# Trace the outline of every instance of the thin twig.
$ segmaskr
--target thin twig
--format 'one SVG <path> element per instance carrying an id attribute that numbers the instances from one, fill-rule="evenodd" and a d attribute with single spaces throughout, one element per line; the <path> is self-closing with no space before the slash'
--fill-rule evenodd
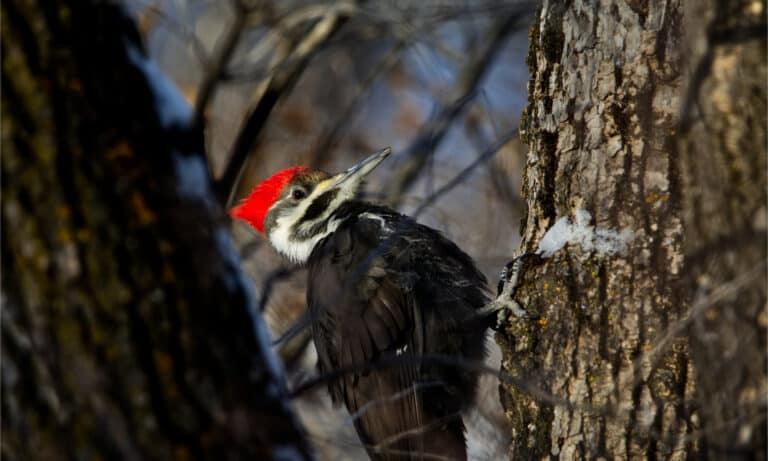
<path id="1" fill-rule="evenodd" d="M 273 346 L 276 346 L 291 340 L 303 332 L 306 328 L 310 327 L 313 321 L 313 317 L 307 309 L 305 312 L 288 327 L 277 339 L 273 340 Z"/>
<path id="2" fill-rule="evenodd" d="M 520 195 L 513 190 L 509 180 L 509 175 L 504 168 L 497 167 L 490 162 L 487 162 L 487 171 L 493 188 L 504 204 L 508 206 L 513 213 L 518 212 L 525 206 L 524 201 Z M 481 150 L 487 143 L 486 136 L 484 136 L 481 123 L 468 123 L 468 136 L 477 150 Z M 495 138 L 500 138 L 502 130 L 496 124 L 490 112 L 490 104 L 485 91 L 480 91 L 480 95 L 481 106 L 485 112 Z M 517 156 L 519 152 L 515 151 L 513 155 Z"/>
<path id="3" fill-rule="evenodd" d="M 696 319 L 702 315 L 707 309 L 730 296 L 740 292 L 744 287 L 755 280 L 760 276 L 764 276 L 767 263 L 763 262 L 740 276 L 726 283 L 719 285 L 706 296 L 697 298 L 683 317 L 669 326 L 664 334 L 656 343 L 653 348 L 639 356 L 634 362 L 632 369 L 634 376 L 640 376 L 639 371 L 644 363 L 648 363 L 653 367 L 662 354 L 671 343 L 673 339 L 677 337 Z"/>
<path id="4" fill-rule="evenodd" d="M 249 20 L 249 16 L 250 11 L 241 1 L 233 0 L 233 7 L 235 10 L 235 19 L 233 24 L 229 27 L 220 44 L 216 47 L 217 50 L 208 70 L 200 86 L 195 103 L 193 123 L 196 127 L 200 128 L 204 125 L 206 112 L 209 102 L 213 100 L 217 88 L 226 72 L 231 58 L 234 53 Z"/>
<path id="5" fill-rule="evenodd" d="M 460 412 L 454 412 L 441 417 L 422 425 L 406 430 L 400 432 L 386 438 L 372 447 L 372 451 L 379 452 L 391 449 L 388 447 L 407 437 L 421 435 L 438 428 L 452 419 L 456 418 L 460 418 Z M 441 455 L 435 455 L 445 459 L 452 459 Z"/>
<path id="6" fill-rule="evenodd" d="M 572 409 L 580 409 L 584 411 L 596 411 L 594 408 L 575 404 L 551 394 L 533 385 L 528 381 L 512 376 L 505 372 L 491 367 L 480 361 L 467 360 L 460 357 L 435 354 L 426 354 L 418 356 L 409 356 L 405 355 L 382 357 L 374 361 L 368 361 L 340 367 L 318 376 L 310 378 L 296 386 L 290 393 L 292 398 L 296 398 L 307 392 L 324 384 L 331 383 L 351 374 L 363 373 L 399 367 L 409 364 L 424 366 L 428 367 L 433 366 L 452 368 L 458 368 L 463 371 L 493 375 L 503 383 L 514 386 L 523 392 L 527 393 L 547 403 Z"/>
<path id="7" fill-rule="evenodd" d="M 351 102 L 345 107 L 330 130 L 318 142 L 309 164 L 318 167 L 322 166 L 327 159 L 331 150 L 338 142 L 344 128 L 348 125 L 351 118 L 359 109 L 373 85 L 381 75 L 388 73 L 401 59 L 403 52 L 415 41 L 418 36 L 430 32 L 444 22 L 438 21 L 433 21 L 421 27 L 407 27 L 408 30 L 399 35 L 396 43 L 387 55 L 378 63 L 357 88 Z M 408 18 L 406 17 L 398 24 L 398 28 L 402 29 L 406 28 Z"/>
<path id="8" fill-rule="evenodd" d="M 223 174 L 215 183 L 215 190 L 220 200 L 228 207 L 232 201 L 241 175 L 248 157 L 269 117 L 272 110 L 281 96 L 293 86 L 315 53 L 341 26 L 345 22 L 346 16 L 342 16 L 338 11 L 334 11 L 321 18 L 305 36 L 294 44 L 291 56 L 298 61 L 294 66 L 282 72 L 277 72 L 267 85 L 260 99 L 250 111 L 236 139 Z"/>
<path id="9" fill-rule="evenodd" d="M 449 191 L 466 180 L 466 178 L 474 172 L 474 170 L 488 161 L 506 144 L 513 139 L 517 137 L 517 128 L 511 130 L 504 136 L 478 156 L 474 161 L 441 187 L 425 199 L 421 203 L 411 215 L 414 219 L 440 199 Z"/>
<path id="10" fill-rule="evenodd" d="M 296 268 L 292 267 L 281 266 L 268 274 L 263 284 L 262 295 L 259 301 L 259 307 L 260 311 L 264 312 L 272 292 L 276 283 L 289 277 L 295 272 Z"/>
<path id="11" fill-rule="evenodd" d="M 382 36 L 390 35 L 398 41 L 405 41 L 409 39 L 416 43 L 422 41 L 421 37 L 425 32 L 429 33 L 448 21 L 461 19 L 466 20 L 477 14 L 486 14 L 492 12 L 487 10 L 474 10 L 458 9 L 449 14 L 437 16 L 427 21 L 419 17 L 422 21 L 415 24 L 412 17 L 405 16 L 396 20 L 389 17 L 385 22 L 374 22 L 380 17 L 363 8 L 353 9 L 347 8 L 342 10 L 349 16 L 353 11 L 355 15 L 365 16 L 371 22 L 365 25 L 371 28 L 368 34 L 361 37 L 356 34 L 342 36 L 337 34 L 327 40 L 323 45 L 323 49 L 331 49 L 346 48 L 370 41 L 380 41 Z M 290 58 L 282 61 L 276 66 L 265 69 L 261 66 L 253 67 L 245 67 L 229 71 L 222 79 L 228 82 L 247 82 L 269 78 L 274 72 L 294 66 L 299 60 L 294 58 Z M 285 35 L 284 26 L 275 34 L 269 34 L 258 43 L 258 48 L 266 48 L 264 54 L 271 49 L 268 42 L 274 42 L 277 35 Z M 509 7 L 504 8 L 497 8 L 500 14 L 508 11 Z M 446 49 L 443 54 L 455 54 Z M 439 45 L 431 44 L 435 48 L 440 49 Z M 249 53 L 253 54 L 253 50 Z"/>
<path id="12" fill-rule="evenodd" d="M 330 446 L 343 447 L 358 447 L 372 450 L 376 449 L 378 453 L 397 456 L 403 459 L 413 458 L 414 453 L 411 451 L 385 447 L 376 447 L 375 445 L 363 443 L 356 439 L 355 441 L 344 441 L 337 438 L 330 439 L 326 437 L 319 436 L 310 432 L 308 435 L 312 441 L 322 443 Z M 459 461 L 455 459 L 432 453 L 420 452 L 415 459 L 442 461 Z"/>
<path id="13" fill-rule="evenodd" d="M 416 382 L 404 389 L 391 395 L 385 396 L 368 401 L 364 404 L 355 412 L 351 414 L 348 420 L 350 424 L 359 419 L 372 408 L 384 404 L 392 403 L 410 396 L 421 390 L 435 387 L 446 386 L 446 383 L 439 381 L 433 381 L 431 382 Z"/>
<path id="14" fill-rule="evenodd" d="M 373 85 L 377 80 L 379 76 L 387 73 L 399 62 L 403 52 L 407 47 L 409 40 L 404 38 L 398 41 L 384 59 L 380 61 L 357 88 L 355 93 L 352 97 L 352 101 L 346 106 L 338 117 L 334 125 L 318 142 L 311 160 L 309 164 L 320 167 L 327 159 L 331 150 L 337 143 L 345 127 L 364 101 Z"/>
<path id="15" fill-rule="evenodd" d="M 422 131 L 406 150 L 407 160 L 395 175 L 385 190 L 386 201 L 396 209 L 401 203 L 403 195 L 415 181 L 428 160 L 445 136 L 455 120 L 478 91 L 479 86 L 511 33 L 517 30 L 530 11 L 526 8 L 521 8 L 511 13 L 490 32 L 485 49 L 466 67 L 461 79 L 463 83 L 458 91 L 459 95 L 454 101 L 443 108 L 439 113 Z"/>
<path id="16" fill-rule="evenodd" d="M 160 20 L 162 24 L 171 34 L 175 36 L 185 44 L 190 45 L 195 56 L 201 65 L 204 66 L 208 63 L 208 55 L 205 47 L 197 35 L 184 24 L 169 16 L 166 12 L 156 5 L 152 4 L 148 4 L 142 12 L 142 16 L 153 15 Z"/>

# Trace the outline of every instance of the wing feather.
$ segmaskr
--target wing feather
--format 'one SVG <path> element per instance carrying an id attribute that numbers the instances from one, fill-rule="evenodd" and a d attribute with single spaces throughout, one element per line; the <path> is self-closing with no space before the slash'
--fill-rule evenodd
<path id="1" fill-rule="evenodd" d="M 419 363 L 419 357 L 426 353 L 449 353 L 460 348 L 482 358 L 482 334 L 471 342 L 473 349 L 467 349 L 462 335 L 453 332 L 461 319 L 444 319 L 442 312 L 469 314 L 484 304 L 482 288 L 466 288 L 475 286 L 482 287 L 484 280 L 468 257 L 436 232 L 408 221 L 399 239 L 392 244 L 391 233 L 383 236 L 375 220 L 351 220 L 320 243 L 309 260 L 308 304 L 314 320 L 313 334 L 318 354 L 318 366 L 321 373 L 386 358 L 401 357 L 403 361 L 396 366 L 360 370 L 347 374 L 328 386 L 335 403 L 344 402 L 372 460 L 397 460 L 422 459 L 425 452 L 466 460 L 463 426 L 459 413 L 473 382 L 454 371 L 439 370 Z M 450 348 L 446 352 L 435 348 L 438 343 Z M 427 305 L 417 306 L 414 299 L 423 299 Z M 451 254 L 457 257 L 441 259 L 438 254 Z M 396 213 L 380 209 L 398 219 Z"/>
<path id="2" fill-rule="evenodd" d="M 371 309 L 365 315 L 366 326 L 377 350 L 385 350 L 393 344 L 394 339 L 390 334 L 390 329 L 394 330 L 392 322 L 389 323 L 380 316 L 375 310 Z"/>
<path id="3" fill-rule="evenodd" d="M 313 329 L 315 340 L 321 369 L 326 371 L 375 361 L 383 357 L 403 356 L 403 363 L 395 366 L 351 373 L 329 386 L 335 401 L 344 401 L 351 415 L 356 415 L 354 423 L 372 458 L 381 460 L 404 459 L 403 453 L 412 452 L 422 445 L 417 438 L 406 435 L 422 425 L 423 402 L 418 391 L 419 367 L 412 351 L 421 349 L 420 345 L 414 344 L 412 335 L 414 306 L 408 304 L 400 286 L 392 282 L 395 278 L 389 277 L 390 267 L 386 257 L 369 258 L 377 249 L 378 240 L 354 234 L 370 230 L 354 226 L 337 231 L 324 245 L 326 251 L 310 259 L 308 302 L 319 327 Z M 358 280 L 349 281 L 349 274 L 357 274 Z M 345 249 L 347 254 L 339 254 L 339 248 Z M 386 442 L 386 446 L 374 446 Z"/>

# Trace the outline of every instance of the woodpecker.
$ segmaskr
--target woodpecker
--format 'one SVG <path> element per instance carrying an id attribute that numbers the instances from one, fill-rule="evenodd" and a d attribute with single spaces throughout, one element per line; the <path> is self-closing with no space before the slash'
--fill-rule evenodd
<path id="1" fill-rule="evenodd" d="M 391 209 L 356 199 L 362 180 L 391 153 L 387 147 L 337 175 L 305 167 L 286 168 L 260 183 L 230 214 L 245 221 L 265 236 L 279 254 L 308 268 L 307 300 L 313 340 L 317 351 L 319 374 L 351 369 L 328 385 L 333 402 L 346 405 L 360 438 L 372 460 L 466 459 L 466 445 L 461 411 L 472 402 L 477 380 L 476 374 L 454 366 L 437 365 L 419 357 L 438 356 L 480 362 L 485 355 L 484 332 L 494 322 L 492 313 L 478 314 L 489 301 L 485 278 L 467 254 L 437 231 Z M 364 367 L 384 360 L 393 366 Z"/>

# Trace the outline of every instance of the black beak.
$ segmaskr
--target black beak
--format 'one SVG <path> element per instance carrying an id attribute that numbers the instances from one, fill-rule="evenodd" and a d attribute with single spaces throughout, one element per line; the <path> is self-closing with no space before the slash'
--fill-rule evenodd
<path id="1" fill-rule="evenodd" d="M 374 169 L 387 157 L 391 154 L 391 148 L 387 147 L 377 152 L 334 177 L 335 181 L 331 187 L 334 188 L 353 189 L 357 187 L 368 174 Z"/>

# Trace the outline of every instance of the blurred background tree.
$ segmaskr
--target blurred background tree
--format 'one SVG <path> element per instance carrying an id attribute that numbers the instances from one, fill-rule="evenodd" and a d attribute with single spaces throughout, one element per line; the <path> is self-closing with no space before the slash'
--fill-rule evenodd
<path id="1" fill-rule="evenodd" d="M 229 221 L 213 195 L 204 156 L 203 137 L 181 95 L 146 56 L 135 26 L 120 6 L 106 2 L 7 2 L 2 5 L 3 80 L 2 251 L 2 458 L 9 459 L 311 459 L 311 451 L 288 400 L 283 369 L 270 349 L 270 339 L 229 232 Z"/>

